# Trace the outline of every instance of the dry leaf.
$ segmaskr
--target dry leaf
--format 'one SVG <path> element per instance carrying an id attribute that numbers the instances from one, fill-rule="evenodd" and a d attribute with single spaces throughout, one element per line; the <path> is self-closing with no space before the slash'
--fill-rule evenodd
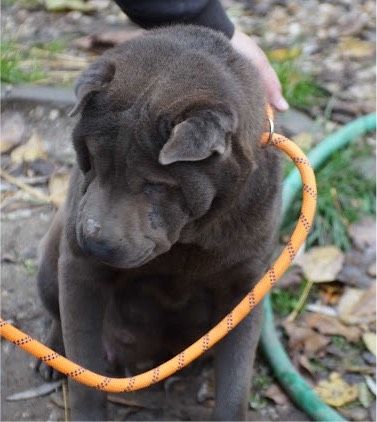
<path id="1" fill-rule="evenodd" d="M 44 396 L 49 394 L 58 389 L 63 384 L 63 380 L 52 382 L 46 382 L 38 386 L 21 392 L 15 393 L 11 395 L 6 398 L 7 401 L 15 401 L 31 399 Z"/>
<path id="2" fill-rule="evenodd" d="M 325 335 L 339 335 L 345 337 L 349 341 L 354 342 L 360 339 L 360 330 L 356 327 L 348 327 L 343 324 L 334 317 L 313 313 L 308 313 L 303 316 L 303 319 L 308 326 Z"/>
<path id="3" fill-rule="evenodd" d="M 275 49 L 269 52 L 268 55 L 269 59 L 273 61 L 281 62 L 285 62 L 285 61 L 294 59 L 300 56 L 301 54 L 301 49 L 297 48 L 298 47 L 294 47 L 289 49 L 285 48 L 281 48 Z"/>
<path id="4" fill-rule="evenodd" d="M 45 6 L 47 11 L 55 12 L 76 11 L 86 13 L 93 12 L 97 9 L 93 5 L 87 2 L 80 0 L 45 0 Z"/>
<path id="5" fill-rule="evenodd" d="M 130 40 L 142 34 L 145 31 L 137 27 L 135 28 L 133 27 L 115 31 L 110 31 L 102 33 L 90 35 L 77 39 L 72 43 L 77 47 L 86 50 L 101 50 L 115 46 Z"/>
<path id="6" fill-rule="evenodd" d="M 284 321 L 283 326 L 287 333 L 289 338 L 289 348 L 294 352 L 301 351 L 311 356 L 315 354 L 318 351 L 324 348 L 331 340 L 322 335 L 317 333 L 309 327 L 300 327 L 289 321 Z"/>
<path id="7" fill-rule="evenodd" d="M 49 182 L 49 189 L 51 202 L 58 207 L 62 205 L 64 201 L 67 194 L 69 181 L 69 173 L 55 172 L 52 176 Z"/>
<path id="8" fill-rule="evenodd" d="M 337 276 L 337 280 L 352 287 L 364 289 L 370 287 L 371 284 L 376 282 L 368 273 L 368 267 L 370 266 L 371 262 L 375 261 L 375 251 L 371 248 L 367 248 L 362 251 L 354 249 L 350 251 L 345 254 L 345 261 L 342 269 Z"/>
<path id="9" fill-rule="evenodd" d="M 370 275 L 372 277 L 376 277 L 376 262 L 373 263 L 369 266 L 367 271 L 368 275 Z"/>
<path id="10" fill-rule="evenodd" d="M 370 391 L 376 396 L 376 382 L 369 376 L 364 376 L 366 383 Z"/>
<path id="11" fill-rule="evenodd" d="M 312 376 L 315 372 L 311 363 L 310 362 L 308 357 L 304 354 L 303 354 L 299 356 L 298 361 L 301 366 L 305 369 L 306 369 Z"/>
<path id="12" fill-rule="evenodd" d="M 351 58 L 362 58 L 369 57 L 373 55 L 375 50 L 374 42 L 365 41 L 352 37 L 344 37 L 339 44 L 339 49 L 343 56 Z"/>
<path id="13" fill-rule="evenodd" d="M 343 292 L 343 287 L 339 285 L 333 283 L 331 284 L 325 284 L 321 285 L 320 292 L 319 292 L 322 303 L 326 304 L 327 305 L 334 305 L 338 303 Z"/>
<path id="14" fill-rule="evenodd" d="M 272 384 L 263 392 L 263 396 L 273 401 L 275 404 L 280 405 L 285 405 L 289 403 L 289 400 L 287 396 L 284 392 L 278 385 L 274 384 Z"/>
<path id="15" fill-rule="evenodd" d="M 338 407 L 342 406 L 347 403 L 354 401 L 358 398 L 358 385 L 349 385 L 341 378 L 340 374 L 334 372 L 330 374 L 329 380 L 324 380 L 319 382 L 315 389 L 323 401 L 328 404 L 332 406 Z"/>
<path id="16" fill-rule="evenodd" d="M 368 350 L 376 356 L 376 334 L 371 332 L 367 332 L 363 334 L 362 338 Z"/>
<path id="17" fill-rule="evenodd" d="M 31 162 L 38 159 L 47 159 L 47 153 L 44 146 L 43 142 L 36 132 L 33 133 L 29 140 L 24 144 L 18 147 L 12 151 L 11 156 L 11 161 L 16 164 L 24 162 Z"/>
<path id="18" fill-rule="evenodd" d="M 348 230 L 350 236 L 352 240 L 356 247 L 362 250 L 367 247 L 371 247 L 375 246 L 376 242 L 376 221 L 372 218 L 369 217 L 351 225 Z"/>
<path id="19" fill-rule="evenodd" d="M 312 146 L 314 142 L 314 138 L 313 135 L 307 132 L 303 132 L 293 137 L 292 138 L 293 141 L 300 147 L 305 150 L 309 150 Z"/>
<path id="20" fill-rule="evenodd" d="M 344 294 L 340 300 L 337 308 L 340 320 L 348 325 L 363 324 L 367 324 L 376 321 L 376 285 L 374 282 L 368 290 L 364 290 L 351 288 L 347 288 Z"/>
<path id="21" fill-rule="evenodd" d="M 336 277 L 343 265 L 344 259 L 344 254 L 335 246 L 325 246 L 323 247 L 315 247 L 311 249 L 303 255 L 297 264 L 301 266 L 306 277 L 310 280 L 317 283 L 324 282 L 328 282 L 336 280 Z"/>
<path id="22" fill-rule="evenodd" d="M 360 402 L 364 408 L 368 408 L 372 402 L 373 401 L 373 397 L 368 388 L 368 387 L 366 383 L 362 383 L 358 384 L 358 398 Z"/>

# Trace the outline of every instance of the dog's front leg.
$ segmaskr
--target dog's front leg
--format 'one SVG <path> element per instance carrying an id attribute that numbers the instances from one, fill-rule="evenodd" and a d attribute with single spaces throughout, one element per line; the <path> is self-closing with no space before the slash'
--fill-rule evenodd
<path id="1" fill-rule="evenodd" d="M 223 339 L 216 348 L 215 355 L 216 399 L 214 414 L 214 420 L 220 420 L 237 421 L 246 420 L 250 391 L 251 380 L 256 348 L 259 340 L 261 325 L 262 308 L 259 306 L 253 310 L 251 314 Z"/>
<path id="2" fill-rule="evenodd" d="M 104 286 L 109 276 L 108 272 L 102 268 L 94 266 L 83 259 L 75 256 L 74 257 L 66 247 L 59 260 L 59 297 L 62 327 L 66 356 L 75 362 L 95 372 L 104 373 L 105 364 L 102 343 L 102 328 L 105 303 Z M 71 415 L 71 420 L 106 420 L 106 394 L 91 388 L 84 387 L 69 378 L 69 396 Z"/>

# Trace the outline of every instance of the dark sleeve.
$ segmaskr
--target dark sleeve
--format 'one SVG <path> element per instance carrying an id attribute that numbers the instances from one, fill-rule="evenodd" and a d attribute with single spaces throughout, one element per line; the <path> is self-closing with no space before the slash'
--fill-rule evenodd
<path id="1" fill-rule="evenodd" d="M 234 26 L 226 14 L 219 0 L 114 0 L 123 11 L 133 21 L 142 27 L 147 29 L 168 24 L 178 23 L 195 24 L 208 27 L 222 32 L 229 38 L 233 37 L 234 30 Z"/>

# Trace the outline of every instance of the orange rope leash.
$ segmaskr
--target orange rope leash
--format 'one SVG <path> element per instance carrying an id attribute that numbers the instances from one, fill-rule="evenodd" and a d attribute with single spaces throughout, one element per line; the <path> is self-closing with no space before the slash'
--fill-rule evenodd
<path id="1" fill-rule="evenodd" d="M 100 390 L 113 393 L 133 391 L 148 387 L 168 377 L 188 365 L 212 347 L 224 337 L 244 319 L 261 300 L 288 268 L 309 233 L 315 212 L 316 204 L 316 185 L 313 171 L 307 158 L 297 145 L 282 135 L 273 134 L 272 110 L 267 110 L 270 126 L 270 132 L 266 132 L 262 138 L 262 143 L 270 143 L 286 153 L 293 161 L 299 169 L 303 184 L 303 197 L 300 217 L 289 241 L 274 264 L 246 296 L 229 314 L 207 333 L 186 349 L 168 361 L 144 373 L 132 377 L 122 378 L 110 378 L 92 372 L 65 358 L 6 322 L 0 318 L 0 335 L 53 368 L 80 383 Z"/>

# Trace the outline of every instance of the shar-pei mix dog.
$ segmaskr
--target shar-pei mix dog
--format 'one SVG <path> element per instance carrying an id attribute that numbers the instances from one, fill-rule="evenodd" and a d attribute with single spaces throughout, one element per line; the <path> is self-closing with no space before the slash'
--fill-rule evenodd
<path id="1" fill-rule="evenodd" d="M 78 163 L 73 169 L 68 196 L 64 205 L 57 213 L 42 244 L 38 278 L 39 291 L 43 302 L 52 317 L 49 345 L 72 360 L 92 370 L 104 373 L 107 360 L 115 368 L 133 372 L 152 367 L 179 352 L 202 335 L 229 312 L 263 274 L 269 264 L 276 240 L 279 220 L 280 186 L 279 158 L 275 151 L 260 145 L 261 134 L 266 130 L 266 101 L 259 75 L 250 62 L 234 50 L 225 37 L 211 30 L 193 26 L 177 26 L 151 31 L 105 53 L 80 76 L 76 85 L 77 102 L 71 113 L 80 117 L 72 135 Z M 254 356 L 260 332 L 261 312 L 258 308 L 215 347 L 215 420 L 245 420 Z M 102 420 L 106 418 L 106 397 L 104 393 L 70 382 L 69 391 L 72 420 Z M 42 365 L 42 373 L 52 376 Z"/>

